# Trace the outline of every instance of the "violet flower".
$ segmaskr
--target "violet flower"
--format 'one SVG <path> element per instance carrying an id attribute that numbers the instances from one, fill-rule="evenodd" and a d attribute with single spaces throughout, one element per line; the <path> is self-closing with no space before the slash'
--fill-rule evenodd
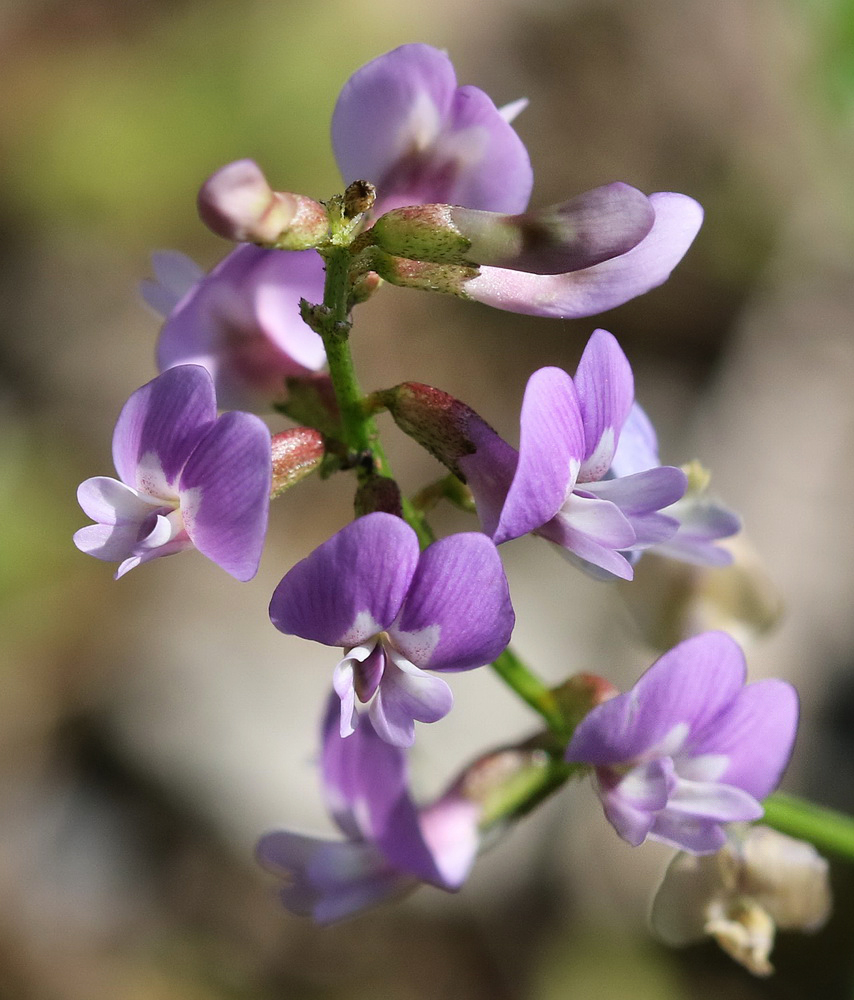
<path id="1" fill-rule="evenodd" d="M 375 184 L 378 197 L 373 212 L 374 217 L 399 206 L 438 203 L 512 214 L 524 211 L 530 196 L 534 178 L 526 148 L 508 121 L 525 106 L 522 101 L 500 111 L 484 92 L 473 86 L 458 87 L 454 68 L 447 54 L 426 44 L 407 44 L 388 52 L 357 70 L 343 86 L 332 117 L 332 139 L 335 156 L 346 184 L 362 179 Z"/>
<path id="2" fill-rule="evenodd" d="M 324 275 L 322 261 L 313 250 L 297 252 L 269 251 L 246 243 L 238 247 L 205 277 L 196 268 L 196 280 L 187 285 L 195 265 L 176 254 L 155 255 L 154 264 L 157 281 L 143 285 L 143 294 L 150 305 L 167 316 L 157 346 L 157 361 L 161 371 L 185 363 L 205 366 L 213 378 L 220 406 L 226 409 L 268 410 L 271 404 L 286 397 L 285 381 L 288 377 L 306 375 L 322 368 L 327 360 L 321 338 L 303 322 L 298 308 L 301 297 L 320 302 L 323 295 Z"/>
<path id="3" fill-rule="evenodd" d="M 678 531 L 679 521 L 658 512 L 678 500 L 686 489 L 686 476 L 674 467 L 657 467 L 626 476 L 606 478 L 633 402 L 633 378 L 630 365 L 614 337 L 605 330 L 596 330 L 585 348 L 574 379 L 558 368 L 541 368 L 530 377 L 522 404 L 520 445 L 518 453 L 480 419 L 469 420 L 466 431 L 477 450 L 458 459 L 458 465 L 472 491 L 484 530 L 498 544 L 531 531 L 549 540 L 586 564 L 623 579 L 632 579 L 633 568 L 623 553 L 663 542 Z"/>
<path id="4" fill-rule="evenodd" d="M 664 511 L 679 522 L 677 533 L 652 548 L 655 553 L 684 562 L 702 566 L 726 566 L 732 562 L 732 554 L 714 543 L 737 533 L 741 528 L 741 521 L 737 514 L 707 495 L 703 489 L 692 489 L 691 481 L 694 476 L 689 476 L 689 488 L 684 497 Z M 628 414 L 607 478 L 617 478 L 660 467 L 656 432 L 645 412 L 636 401 Z M 632 553 L 627 557 L 634 562 L 641 553 Z"/>
<path id="5" fill-rule="evenodd" d="M 565 752 L 566 762 L 591 764 L 606 817 L 621 837 L 636 847 L 648 837 L 699 855 L 716 851 L 725 843 L 724 823 L 757 820 L 764 813 L 760 801 L 775 788 L 790 757 L 796 731 L 798 711 L 797 695 L 791 685 L 779 680 L 764 680 L 745 686 L 746 666 L 740 646 L 724 632 L 708 632 L 686 640 L 663 655 L 630 690 L 596 707 L 579 724 Z"/>
<path id="6" fill-rule="evenodd" d="M 276 588 L 270 604 L 271 621 L 280 631 L 345 649 L 344 657 L 336 667 L 333 685 L 341 701 L 341 736 L 355 732 L 356 702 L 370 703 L 370 721 L 383 739 L 397 746 L 410 746 L 414 740 L 414 721 L 433 722 L 445 716 L 452 707 L 452 694 L 445 681 L 424 671 L 458 671 L 476 668 L 495 659 L 507 645 L 515 620 L 499 555 L 491 541 L 480 533 L 457 534 L 435 542 L 420 554 L 416 534 L 401 518 L 377 511 L 353 521 L 289 571 Z"/>
<path id="7" fill-rule="evenodd" d="M 262 865 L 285 880 L 280 895 L 284 906 L 294 914 L 310 916 L 319 924 L 330 924 L 385 901 L 402 897 L 425 882 L 447 891 L 457 891 L 467 876 L 479 847 L 478 824 L 480 808 L 452 788 L 429 807 L 418 809 L 410 795 L 406 752 L 382 740 L 370 725 L 359 725 L 351 737 L 344 739 L 339 733 L 337 700 L 333 694 L 324 719 L 321 762 L 322 781 L 328 809 L 346 840 L 323 839 L 285 830 L 272 832 L 261 838 L 256 853 Z"/>
<path id="8" fill-rule="evenodd" d="M 78 488 L 78 500 L 85 513 L 98 523 L 78 530 L 73 539 L 79 549 L 102 560 L 120 562 L 116 579 L 143 562 L 194 547 L 242 582 L 256 574 L 266 531 L 272 472 L 270 432 L 257 416 L 234 411 L 218 417 L 212 378 L 205 369 L 195 365 L 172 368 L 134 392 L 120 413 L 113 436 L 113 459 L 120 480 L 104 477 L 89 478 Z"/>

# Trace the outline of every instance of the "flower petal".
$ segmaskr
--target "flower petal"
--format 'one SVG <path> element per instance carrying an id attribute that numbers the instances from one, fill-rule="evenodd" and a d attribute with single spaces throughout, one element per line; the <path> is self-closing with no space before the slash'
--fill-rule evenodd
<path id="1" fill-rule="evenodd" d="M 518 464 L 493 537 L 496 544 L 518 537 L 542 526 L 560 510 L 573 486 L 583 457 L 584 433 L 576 390 L 571 378 L 559 368 L 543 368 L 533 374 L 527 384 L 520 417 L 521 433 Z"/>
<path id="2" fill-rule="evenodd" d="M 155 281 L 145 280 L 141 282 L 140 289 L 144 301 L 156 312 L 164 318 L 168 316 L 183 297 L 204 275 L 203 270 L 187 256 L 177 251 L 163 251 L 152 254 L 152 264 L 155 275 Z"/>
<path id="3" fill-rule="evenodd" d="M 777 785 L 790 757 L 795 738 L 799 711 L 797 694 L 791 685 L 781 680 L 769 679 L 752 683 L 739 692 L 726 711 L 708 721 L 704 727 L 697 727 L 685 747 L 693 755 L 710 753 L 727 755 L 729 763 L 719 780 L 744 790 L 758 800 L 765 798 Z"/>
<path id="4" fill-rule="evenodd" d="M 492 537 L 496 532 L 518 462 L 517 452 L 508 444 L 488 425 L 478 417 L 474 416 L 467 422 L 466 433 L 476 450 L 471 454 L 461 456 L 457 463 L 474 498 L 478 514 L 484 533 Z"/>
<path id="5" fill-rule="evenodd" d="M 335 155 L 346 183 L 362 178 L 376 184 L 380 201 L 377 213 L 406 204 L 443 203 L 512 214 L 524 210 L 532 188 L 532 173 L 527 152 L 514 130 L 488 97 L 474 87 L 457 88 L 453 66 L 445 53 L 421 43 L 401 46 L 358 69 L 344 85 L 333 114 L 332 136 Z"/>
<path id="6" fill-rule="evenodd" d="M 276 588 L 270 604 L 270 617 L 280 631 L 334 646 L 355 646 L 388 627 L 397 615 L 409 588 L 419 557 L 416 534 L 405 522 L 391 514 L 377 512 L 358 518 L 320 546 L 288 572 Z"/>
<path id="7" fill-rule="evenodd" d="M 481 666 L 495 659 L 508 644 L 515 621 L 508 586 L 499 554 L 493 543 L 482 533 L 454 534 L 434 543 L 422 553 L 409 590 L 398 617 L 388 631 L 397 648 L 413 663 L 422 668 L 453 670 L 465 670 Z"/>
<path id="8" fill-rule="evenodd" d="M 231 412 L 221 416 L 199 443 L 189 458 L 180 478 L 180 502 L 186 531 L 197 549 L 240 581 L 250 580 L 258 570 L 266 533 L 272 475 L 271 440 L 268 428 L 258 417 L 245 413 Z"/>
<path id="9" fill-rule="evenodd" d="M 184 365 L 163 373 L 133 393 L 121 411 L 113 436 L 113 459 L 121 481 L 143 493 L 168 500 L 175 499 L 177 479 L 191 452 L 216 419 L 217 408 L 213 385 L 209 374 L 200 366 Z"/>
<path id="10" fill-rule="evenodd" d="M 613 477 L 623 477 L 660 466 L 656 432 L 648 416 L 638 403 L 634 402 L 623 425 L 609 473 Z"/>
<path id="11" fill-rule="evenodd" d="M 628 360 L 613 335 L 603 329 L 597 329 L 590 338 L 583 352 L 574 380 L 584 427 L 585 448 L 578 482 L 594 482 L 603 478 L 611 465 L 621 431 L 634 400 L 634 384 L 632 371 Z"/>
<path id="12" fill-rule="evenodd" d="M 285 378 L 321 369 L 326 360 L 321 338 L 303 322 L 298 308 L 301 297 L 318 302 L 322 297 L 324 274 L 321 258 L 313 251 L 293 252 L 267 250 L 245 243 L 230 253 L 211 273 L 201 279 L 169 314 L 157 346 L 157 362 L 162 371 L 188 362 L 204 366 L 213 377 L 220 406 L 227 409 L 265 410 L 285 394 Z"/>
<path id="13" fill-rule="evenodd" d="M 566 760 L 598 765 L 615 764 L 630 761 L 660 744 L 677 725 L 684 725 L 688 731 L 702 733 L 707 724 L 714 726 L 724 719 L 741 691 L 746 671 L 743 653 L 732 638 L 721 632 L 707 632 L 684 641 L 666 653 L 643 674 L 633 689 L 594 708 L 579 724 L 567 748 Z M 717 743 L 711 739 L 701 746 L 693 746 L 692 755 L 718 751 Z"/>
<path id="14" fill-rule="evenodd" d="M 160 499 L 139 494 L 136 490 L 117 480 L 107 477 L 94 477 L 85 481 L 78 487 L 77 496 L 79 504 L 87 516 L 104 525 L 124 524 L 130 522 L 137 526 L 157 508 L 164 505 Z"/>
<path id="15" fill-rule="evenodd" d="M 664 843 L 670 846 L 696 854 L 710 854 L 719 850 L 726 843 L 726 835 L 719 822 L 697 816 L 665 810 L 656 816 L 649 834 L 650 839 Z"/>
<path id="16" fill-rule="evenodd" d="M 594 315 L 615 307 L 663 283 L 688 250 L 702 223 L 702 209 L 693 199 L 680 194 L 661 192 L 649 196 L 656 213 L 653 229 L 638 245 L 624 254 L 588 268 L 560 275 L 537 275 L 488 267 L 481 268 L 480 275 L 465 284 L 465 296 L 493 307 L 519 313 L 562 318 L 575 318 Z"/>
<path id="17" fill-rule="evenodd" d="M 453 704 L 453 695 L 446 682 L 419 669 L 402 657 L 392 656 L 392 662 L 388 664 L 379 688 L 369 710 L 371 723 L 382 740 L 397 747 L 408 747 L 414 743 L 414 722 L 419 721 L 427 723 L 435 722 L 447 715 Z"/>

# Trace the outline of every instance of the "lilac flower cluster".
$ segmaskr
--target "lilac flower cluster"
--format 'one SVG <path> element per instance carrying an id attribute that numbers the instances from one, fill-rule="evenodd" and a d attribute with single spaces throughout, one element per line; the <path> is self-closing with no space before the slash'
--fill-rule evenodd
<path id="1" fill-rule="evenodd" d="M 270 620 L 280 631 L 341 649 L 322 726 L 322 780 L 329 808 L 345 839 L 332 842 L 281 830 L 261 839 L 258 858 L 287 881 L 281 895 L 287 908 L 326 924 L 426 883 L 451 891 L 461 887 L 488 828 L 522 813 L 517 774 L 479 764 L 477 783 L 468 768 L 443 796 L 419 807 L 409 791 L 406 749 L 415 742 L 416 722 L 435 723 L 450 712 L 454 697 L 444 675 L 493 663 L 524 670 L 507 648 L 516 621 L 498 547 L 529 533 L 548 540 L 598 578 L 632 580 L 634 564 L 646 549 L 712 567 L 730 559 L 717 542 L 739 530 L 738 517 L 712 500 L 688 494 L 685 471 L 660 464 L 655 431 L 635 399 L 631 365 L 613 335 L 600 328 L 589 338 L 574 376 L 552 366 L 533 372 L 523 395 L 518 449 L 505 441 L 473 410 L 443 391 L 412 382 L 359 397 L 340 354 L 350 329 L 350 310 L 387 280 L 408 287 L 442 291 L 506 310 L 543 316 L 589 316 L 641 294 L 666 280 L 700 229 L 702 210 L 686 195 L 662 192 L 647 196 L 627 184 L 608 184 L 550 209 L 527 211 L 533 176 L 527 152 L 512 123 L 525 101 L 500 109 L 477 87 L 459 87 L 448 56 L 426 45 L 405 45 L 361 68 L 345 85 L 332 116 L 332 144 L 348 190 L 325 204 L 270 188 L 257 164 L 243 160 L 217 171 L 202 187 L 198 208 L 211 228 L 240 244 L 207 276 L 180 255 L 158 254 L 144 298 L 165 317 L 156 356 L 162 374 L 131 395 L 116 424 L 112 454 L 119 479 L 89 478 L 78 490 L 81 508 L 96 522 L 74 535 L 80 550 L 119 565 L 117 577 L 143 562 L 194 547 L 242 582 L 257 573 L 271 499 L 313 470 L 357 472 L 356 518 L 285 574 L 270 602 Z M 515 686 L 549 721 L 551 736 L 530 760 L 519 747 L 507 752 L 535 773 L 531 801 L 581 769 L 591 771 L 608 820 L 633 845 L 649 837 L 701 854 L 723 844 L 723 824 L 756 819 L 789 759 L 797 720 L 796 696 L 781 680 L 745 685 L 744 656 L 726 634 L 708 633 L 688 639 L 661 658 L 629 692 L 604 700 L 605 681 L 581 687 L 574 703 L 552 712 L 550 693 L 531 679 Z M 432 540 L 425 509 L 403 500 L 367 421 L 380 408 L 450 469 L 443 494 L 476 507 L 482 530 Z M 275 411 L 307 424 L 272 438 L 257 412 Z"/>

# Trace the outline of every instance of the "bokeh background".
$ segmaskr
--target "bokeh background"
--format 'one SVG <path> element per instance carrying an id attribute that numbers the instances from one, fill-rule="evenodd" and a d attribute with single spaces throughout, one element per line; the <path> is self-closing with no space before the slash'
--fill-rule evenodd
<path id="1" fill-rule="evenodd" d="M 715 490 L 743 513 L 753 551 L 747 575 L 713 585 L 756 622 L 786 608 L 778 627 L 759 636 L 706 600 L 694 622 L 728 622 L 747 643 L 752 676 L 782 676 L 799 685 L 805 718 L 786 787 L 842 809 L 854 809 L 854 342 L 854 6 L 847 0 L 506 0 L 401 4 L 382 0 L 5 0 L 0 9 L 0 163 L 0 677 L 0 997 L 4 1000 L 294 1000 L 460 998 L 503 1000 L 854 997 L 852 868 L 835 863 L 836 915 L 817 937 L 782 936 L 775 979 L 756 981 L 706 944 L 676 953 L 654 943 L 645 925 L 649 901 L 670 853 L 651 844 L 634 851 L 615 838 L 587 785 L 567 789 L 486 855 L 458 897 L 425 888 L 403 904 L 324 931 L 283 912 L 251 853 L 259 832 L 282 826 L 329 831 L 314 776 L 316 725 L 335 655 L 277 634 L 266 617 L 268 597 L 283 572 L 350 517 L 350 481 L 308 482 L 275 504 L 269 545 L 258 578 L 241 586 L 196 554 L 151 563 L 115 584 L 110 567 L 78 554 L 69 539 L 84 521 L 73 496 L 79 480 L 112 471 L 108 448 L 115 415 L 131 391 L 152 377 L 157 321 L 137 295 L 153 249 L 178 248 L 210 267 L 228 250 L 195 218 L 194 195 L 204 176 L 232 158 L 254 156 L 279 188 L 324 198 L 340 189 L 327 131 L 339 86 L 358 65 L 407 40 L 448 48 L 462 82 L 479 84 L 500 104 L 524 94 L 531 104 L 516 123 L 536 166 L 535 204 L 546 205 L 610 180 L 695 195 L 708 212 L 699 239 L 666 286 L 597 320 L 562 322 L 501 314 L 458 301 L 387 288 L 358 313 L 354 349 L 366 388 L 417 378 L 460 396 L 512 439 L 524 381 L 535 367 L 557 363 L 572 371 L 589 333 L 599 324 L 618 335 L 637 371 L 638 395 L 658 424 L 667 462 L 699 457 L 713 469 Z M 583 578 L 539 542 L 524 539 L 506 547 L 522 654 L 555 683 L 573 670 L 596 670 L 627 686 L 655 655 L 646 630 L 656 590 L 637 588 L 631 612 L 625 594 Z M 537 722 L 486 670 L 453 678 L 458 707 L 439 727 L 423 727 L 413 762 L 418 789 L 429 796 L 473 753 L 526 736 Z M 414 491 L 440 469 L 386 426 L 404 488 Z M 472 526 L 442 511 L 441 529 Z"/>

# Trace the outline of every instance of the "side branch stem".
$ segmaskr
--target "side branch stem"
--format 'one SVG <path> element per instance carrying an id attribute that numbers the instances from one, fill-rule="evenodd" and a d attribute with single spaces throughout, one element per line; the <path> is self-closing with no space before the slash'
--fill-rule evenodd
<path id="1" fill-rule="evenodd" d="M 854 818 L 831 809 L 815 804 L 792 795 L 778 792 L 768 797 L 763 803 L 765 810 L 764 823 L 783 833 L 809 842 L 819 849 L 843 856 L 854 861 Z"/>

